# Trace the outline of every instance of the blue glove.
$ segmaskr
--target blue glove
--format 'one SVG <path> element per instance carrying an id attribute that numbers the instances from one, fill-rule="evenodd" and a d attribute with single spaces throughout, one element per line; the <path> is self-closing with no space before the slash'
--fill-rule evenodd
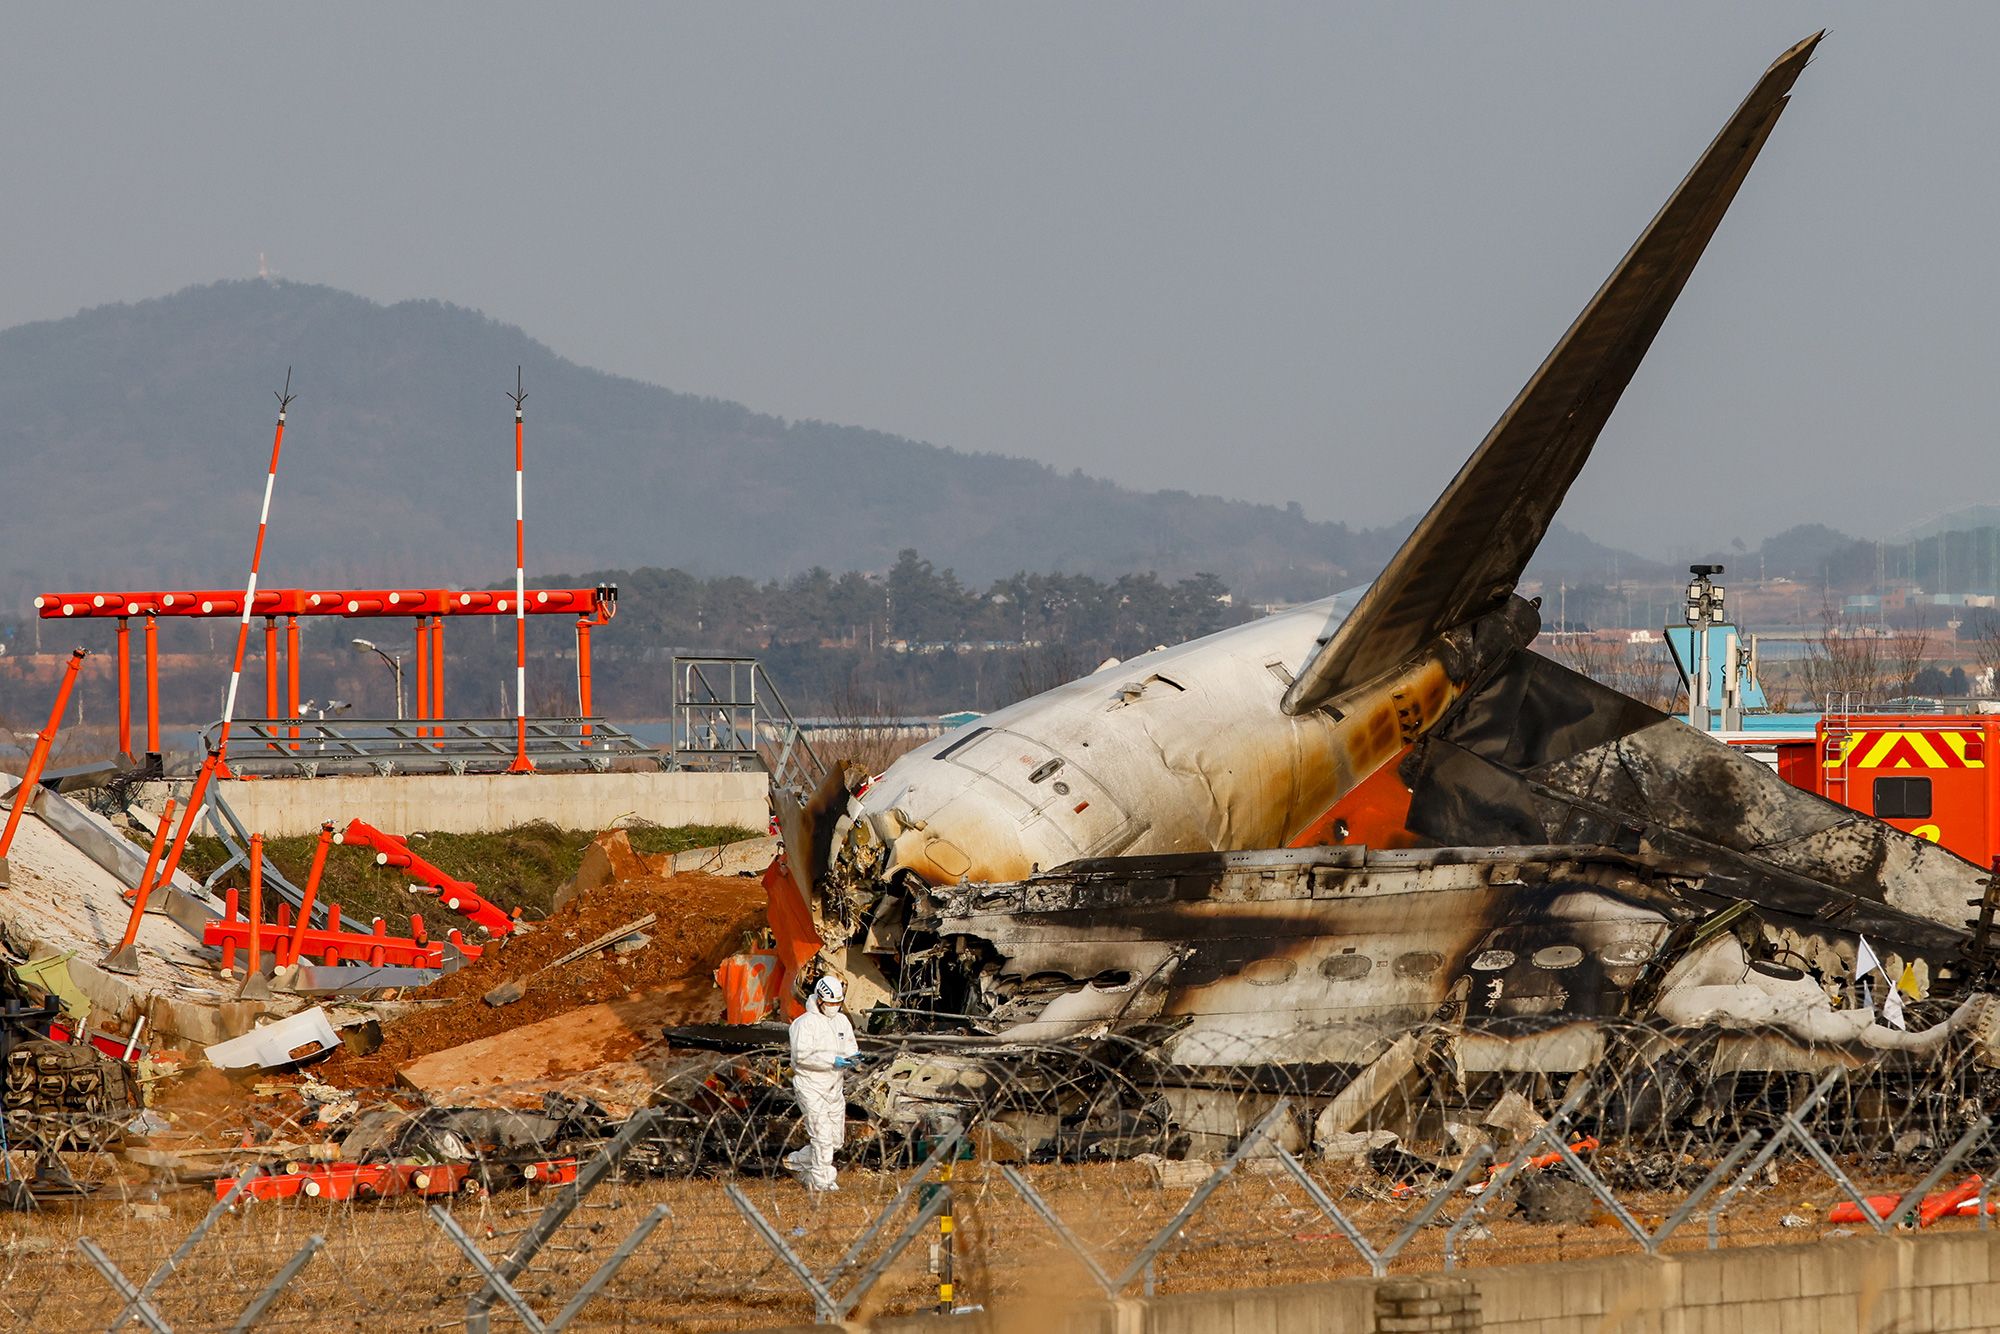
<path id="1" fill-rule="evenodd" d="M 855 1057 L 844 1055 L 834 1057 L 833 1066 L 836 1070 L 846 1070 L 854 1067 L 857 1062 Z"/>

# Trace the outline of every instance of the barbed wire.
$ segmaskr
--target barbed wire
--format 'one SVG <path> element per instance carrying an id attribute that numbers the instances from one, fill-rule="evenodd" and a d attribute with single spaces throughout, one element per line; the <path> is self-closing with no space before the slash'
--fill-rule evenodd
<path id="1" fill-rule="evenodd" d="M 257 1328 L 726 1328 L 1010 1300 L 1303 1282 L 1361 1274 L 1787 1240 L 1919 1223 L 1928 1197 L 1936 1226 L 1988 1226 L 1983 1192 L 2000 1153 L 1984 1113 L 1992 1078 L 1971 1038 L 1926 1061 L 1765 1041 L 1761 1067 L 1743 1059 L 1760 1034 L 1694 1036 L 1613 1023 L 1493 1035 L 1444 1024 L 1422 1024 L 1369 1046 L 1362 1060 L 1316 1066 L 1170 1064 L 1144 1036 L 1025 1042 L 910 1036 L 881 1044 L 848 1083 L 849 1121 L 837 1192 L 807 1191 L 783 1160 L 807 1142 L 779 1047 L 674 1054 L 643 1110 L 606 1109 L 582 1082 L 513 1108 L 483 1088 L 421 1107 L 390 1095 L 364 1100 L 309 1084 L 207 1113 L 176 1106 L 96 1118 L 9 1113 L 5 1179 L 36 1207 L 0 1218 L 0 1324 L 54 1330 L 126 1327 L 183 1330 Z"/>

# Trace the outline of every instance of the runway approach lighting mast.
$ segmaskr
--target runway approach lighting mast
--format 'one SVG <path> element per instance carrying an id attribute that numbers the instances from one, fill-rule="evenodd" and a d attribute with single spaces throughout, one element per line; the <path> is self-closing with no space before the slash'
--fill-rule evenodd
<path id="1" fill-rule="evenodd" d="M 517 365 L 517 390 L 507 396 L 514 402 L 515 440 L 515 474 L 517 575 L 514 607 L 517 629 L 516 641 L 517 659 L 515 702 L 517 725 L 517 751 L 508 773 L 532 773 L 535 767 L 527 755 L 526 740 L 525 664 L 526 660 L 524 542 L 523 465 L 524 458 L 523 441 L 524 428 L 523 405 L 526 397 L 521 380 L 521 369 Z"/>
<path id="2" fill-rule="evenodd" d="M 1688 724 L 1705 732 L 1711 730 L 1709 691 L 1709 625 L 1724 623 L 1726 588 L 1712 582 L 1712 576 L 1724 573 L 1723 565 L 1696 564 L 1690 566 L 1692 578 L 1686 589 L 1685 616 L 1691 629 L 1690 678 Z"/>
<path id="3" fill-rule="evenodd" d="M 243 600 L 231 674 L 217 736 L 198 771 L 170 849 L 154 880 L 148 884 L 143 877 L 137 892 L 138 911 L 142 913 L 145 900 L 154 887 L 171 882 L 197 818 L 203 810 L 207 788 L 223 766 L 239 683 L 243 668 L 276 475 L 289 407 L 295 396 L 289 392 L 290 371 L 288 367 L 285 388 L 276 395 L 280 405 L 255 544 Z"/>

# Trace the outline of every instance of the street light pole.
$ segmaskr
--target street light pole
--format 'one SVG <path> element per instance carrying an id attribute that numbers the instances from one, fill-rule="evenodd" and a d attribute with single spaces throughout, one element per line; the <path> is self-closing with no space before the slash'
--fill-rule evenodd
<path id="1" fill-rule="evenodd" d="M 1709 702 L 1709 626 L 1724 622 L 1726 589 L 1712 582 L 1712 576 L 1724 573 L 1723 565 L 1696 564 L 1689 566 L 1692 578 L 1686 589 L 1684 613 L 1691 632 L 1688 724 L 1704 732 L 1712 730 Z"/>
<path id="2" fill-rule="evenodd" d="M 394 675 L 396 720 L 404 721 L 403 670 L 400 654 L 391 655 L 367 639 L 355 638 L 351 642 L 355 647 L 373 652 L 390 667 Z"/>

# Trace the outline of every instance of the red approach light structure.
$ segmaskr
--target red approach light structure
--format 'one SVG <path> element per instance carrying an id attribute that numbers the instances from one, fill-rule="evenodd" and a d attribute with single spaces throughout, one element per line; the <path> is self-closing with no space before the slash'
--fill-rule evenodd
<path id="1" fill-rule="evenodd" d="M 420 915 L 411 914 L 411 936 L 391 936 L 381 918 L 374 918 L 368 932 L 342 930 L 338 903 L 328 905 L 328 926 L 301 930 L 290 914 L 290 904 L 279 904 L 275 927 L 244 916 L 241 893 L 233 888 L 224 891 L 225 914 L 204 924 L 203 944 L 222 949 L 221 967 L 234 971 L 241 955 L 247 971 L 254 973 L 266 968 L 265 954 L 271 968 L 287 968 L 300 963 L 315 961 L 329 965 L 364 963 L 375 967 L 390 966 L 442 969 L 447 945 L 472 960 L 482 955 L 483 947 L 465 939 L 457 928 L 449 930 L 444 941 L 431 940 Z"/>
<path id="2" fill-rule="evenodd" d="M 347 589 L 258 589 L 252 597 L 252 615 L 264 618 L 265 701 L 267 719 L 299 717 L 298 623 L 301 616 L 331 616 L 360 619 L 410 616 L 414 622 L 417 653 L 416 718 L 444 719 L 444 619 L 460 616 L 574 615 L 577 635 L 579 715 L 591 717 L 590 629 L 608 622 L 616 612 L 617 587 L 524 589 L 520 592 L 431 588 Z M 148 590 L 42 593 L 32 603 L 42 620 L 116 619 L 119 752 L 130 756 L 130 665 L 127 647 L 129 618 L 142 616 L 147 753 L 159 754 L 157 619 L 164 617 L 241 619 L 244 591 L 238 590 Z M 282 670 L 277 626 L 285 620 Z M 280 712 L 280 670 L 286 685 Z"/>
<path id="3" fill-rule="evenodd" d="M 423 890 L 435 893 L 444 906 L 472 921 L 494 939 L 511 933 L 515 927 L 513 918 L 478 894 L 475 884 L 453 878 L 414 852 L 403 839 L 387 834 L 357 818 L 352 820 L 344 831 L 331 837 L 333 842 L 373 850 L 378 865 L 405 869 Z"/>

